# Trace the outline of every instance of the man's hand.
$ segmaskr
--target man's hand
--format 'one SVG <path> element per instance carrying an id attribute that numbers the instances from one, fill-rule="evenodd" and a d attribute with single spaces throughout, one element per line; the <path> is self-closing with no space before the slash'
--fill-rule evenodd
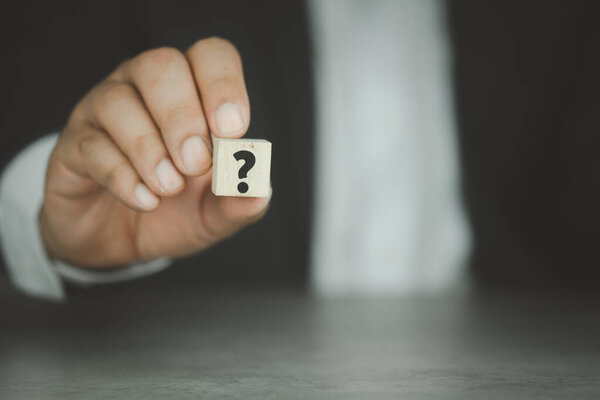
<path id="1" fill-rule="evenodd" d="M 222 39 L 212 38 L 197 42 L 183 54 L 175 49 L 163 48 L 147 51 L 124 63 L 107 78 L 89 91 L 74 109 L 49 160 L 44 202 L 40 215 L 40 227 L 45 247 L 50 256 L 83 267 L 95 268 L 122 265 L 137 260 L 187 255 L 207 247 L 261 217 L 267 209 L 269 198 L 216 197 L 211 192 L 211 134 L 218 137 L 237 138 L 245 135 L 250 119 L 250 109 L 244 81 L 240 56 L 232 44 Z"/>

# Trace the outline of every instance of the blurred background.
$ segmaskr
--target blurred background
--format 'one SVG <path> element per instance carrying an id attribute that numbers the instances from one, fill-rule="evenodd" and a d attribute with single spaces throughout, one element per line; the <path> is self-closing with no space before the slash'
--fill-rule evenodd
<path id="1" fill-rule="evenodd" d="M 231 40 L 241 52 L 252 109 L 252 122 L 248 136 L 269 139 L 274 145 L 272 175 L 275 197 L 266 219 L 204 253 L 181 261 L 163 275 L 163 279 L 235 280 L 284 280 L 311 284 L 323 292 L 434 293 L 461 286 L 455 278 L 465 271 L 478 282 L 520 284 L 598 283 L 598 214 L 596 109 L 598 31 L 593 17 L 598 6 L 590 2 L 432 1 L 324 2 L 146 1 L 62 2 L 43 3 L 26 1 L 12 4 L 1 16 L 2 37 L 11 38 L 2 45 L 0 116 L 2 166 L 37 137 L 60 130 L 77 100 L 123 60 L 152 47 L 173 46 L 183 50 L 199 38 L 217 35 Z M 235 258 L 242 251 L 248 260 L 242 265 Z M 335 165 L 344 162 L 346 175 Z M 335 38 L 329 31 L 344 32 Z"/>
<path id="2" fill-rule="evenodd" d="M 273 144 L 272 182 L 276 193 L 266 219 L 203 253 L 176 262 L 176 266 L 161 274 L 161 279 L 211 281 L 284 280 L 310 286 L 323 293 L 422 294 L 461 290 L 466 282 L 518 285 L 597 284 L 599 275 L 597 246 L 600 192 L 596 183 L 597 147 L 598 30 L 594 18 L 598 7 L 591 2 L 533 1 L 311 1 L 185 1 L 21 2 L 10 4 L 0 18 L 3 38 L 0 83 L 1 166 L 36 138 L 60 130 L 78 99 L 126 58 L 153 47 L 173 46 L 183 50 L 199 38 L 217 35 L 231 40 L 241 52 L 252 109 L 252 122 L 248 136 L 269 139 Z M 236 261 L 240 252 L 246 256 L 246 263 Z"/>
<path id="3" fill-rule="evenodd" d="M 1 113 L 2 145 L 2 166 L 34 139 L 60 130 L 78 100 L 125 59 L 153 47 L 172 46 L 184 50 L 202 37 L 221 36 L 234 42 L 242 55 L 248 90 L 252 100 L 252 124 L 247 136 L 267 139 L 273 142 L 272 179 L 278 198 L 272 205 L 268 218 L 224 243 L 190 259 L 177 261 L 178 266 L 163 274 L 162 279 L 227 280 L 239 281 L 270 279 L 303 282 L 307 277 L 312 181 L 313 118 L 310 66 L 304 3 L 298 2 L 207 2 L 185 1 L 172 3 L 164 2 L 128 1 L 88 2 L 71 1 L 52 3 L 31 1 L 13 4 L 1 15 L 2 34 L 13 38 L 3 45 Z M 247 261 L 243 266 L 238 263 L 240 253 L 244 253 Z"/>
<path id="4" fill-rule="evenodd" d="M 1 398 L 116 397 L 141 398 L 209 394 L 211 398 L 233 398 L 241 392 L 284 398 L 357 398 L 403 392 L 427 398 L 564 398 L 596 398 L 599 392 L 598 289 L 600 282 L 600 189 L 598 184 L 600 133 L 600 52 L 599 3 L 587 1 L 418 0 L 104 1 L 22 1 L 5 4 L 0 15 L 0 169 L 35 139 L 60 130 L 78 99 L 124 60 L 152 47 L 171 46 L 184 50 L 200 38 L 220 35 L 235 44 L 242 56 L 253 116 L 248 136 L 272 141 L 272 205 L 265 219 L 198 255 L 177 261 L 164 272 L 137 281 L 86 288 L 69 287 L 68 302 L 58 305 L 31 300 L 0 278 L 0 394 Z"/>

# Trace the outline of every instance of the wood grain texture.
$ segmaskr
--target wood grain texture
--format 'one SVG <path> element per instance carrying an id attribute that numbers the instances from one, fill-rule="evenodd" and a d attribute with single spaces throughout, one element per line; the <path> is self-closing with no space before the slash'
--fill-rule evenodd
<path id="1" fill-rule="evenodd" d="M 271 142 L 261 139 L 226 139 L 214 138 L 213 143 L 213 159 L 212 192 L 216 195 L 220 196 L 265 197 L 269 196 L 270 186 Z"/>

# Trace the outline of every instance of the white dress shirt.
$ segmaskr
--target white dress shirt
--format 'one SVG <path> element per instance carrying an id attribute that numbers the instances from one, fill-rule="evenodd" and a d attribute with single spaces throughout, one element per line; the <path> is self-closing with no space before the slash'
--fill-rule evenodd
<path id="1" fill-rule="evenodd" d="M 312 282 L 317 292 L 331 294 L 392 295 L 433 294 L 455 290 L 462 286 L 465 259 L 470 247 L 470 237 L 460 198 L 459 171 L 452 96 L 450 48 L 446 33 L 444 0 L 312 0 L 310 4 L 315 60 L 317 107 L 315 230 L 313 237 Z"/>
<path id="2" fill-rule="evenodd" d="M 310 0 L 309 4 L 315 57 L 317 120 L 315 214 L 311 283 L 322 294 L 432 294 L 460 288 L 465 257 L 469 249 L 470 238 L 459 195 L 459 178 L 451 88 L 449 48 L 445 32 L 443 0 Z M 108 283 L 135 278 L 160 271 L 170 265 L 168 260 L 156 260 L 110 271 L 91 271 L 50 260 L 44 251 L 38 227 L 38 214 L 42 202 L 47 160 L 56 140 L 56 135 L 51 135 L 32 144 L 15 158 L 3 173 L 0 183 L 0 239 L 10 279 L 19 288 L 30 295 L 55 300 L 64 299 L 63 281 L 87 285 Z"/>
<path id="3" fill-rule="evenodd" d="M 9 278 L 14 285 L 31 296 L 58 301 L 64 299 L 65 295 L 63 284 L 65 280 L 80 285 L 102 284 L 133 279 L 159 271 L 169 266 L 169 260 L 159 259 L 132 265 L 125 268 L 106 270 L 92 270 L 75 267 L 49 258 L 45 252 L 38 225 L 38 215 L 42 204 L 46 170 L 49 157 L 59 135 L 55 134 L 45 137 L 31 144 L 14 159 L 4 171 L 0 180 L 0 239 Z"/>

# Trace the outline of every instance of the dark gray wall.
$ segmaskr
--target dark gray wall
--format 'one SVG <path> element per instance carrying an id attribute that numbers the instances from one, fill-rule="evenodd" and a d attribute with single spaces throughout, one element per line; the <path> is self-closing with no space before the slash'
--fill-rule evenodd
<path id="1" fill-rule="evenodd" d="M 271 209 L 264 220 L 223 243 L 197 256 L 178 262 L 180 267 L 163 275 L 165 279 L 280 279 L 303 280 L 307 272 L 308 238 L 312 184 L 312 92 L 305 8 L 301 1 L 114 1 L 97 2 L 65 1 L 42 2 L 26 1 L 15 2 L 0 12 L 0 35 L 3 39 L 0 61 L 0 154 L 2 167 L 20 150 L 37 137 L 60 129 L 79 98 L 126 58 L 146 49 L 161 46 L 174 46 L 183 50 L 199 39 L 215 35 L 224 37 L 236 44 L 243 58 L 252 111 L 252 121 L 248 137 L 266 138 L 273 143 L 272 177 L 274 192 Z M 243 265 L 237 261 L 242 252 L 247 260 Z"/>

